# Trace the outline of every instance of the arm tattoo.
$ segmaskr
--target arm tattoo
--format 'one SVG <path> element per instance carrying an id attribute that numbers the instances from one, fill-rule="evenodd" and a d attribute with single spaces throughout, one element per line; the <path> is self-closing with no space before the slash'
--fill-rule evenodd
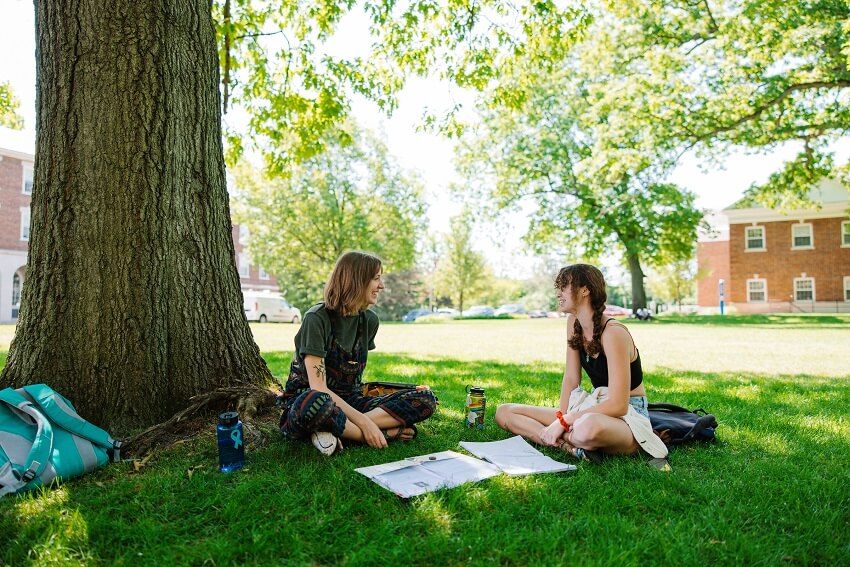
<path id="1" fill-rule="evenodd" d="M 326 373 L 324 360 L 320 360 L 320 362 L 316 365 L 314 365 L 314 369 L 316 372 L 317 378 L 319 378 L 324 385 L 326 382 Z"/>

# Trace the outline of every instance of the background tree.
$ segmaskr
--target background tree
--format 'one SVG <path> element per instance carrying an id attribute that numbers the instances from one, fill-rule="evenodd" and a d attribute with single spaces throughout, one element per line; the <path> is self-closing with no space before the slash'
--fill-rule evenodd
<path id="1" fill-rule="evenodd" d="M 450 219 L 450 230 L 445 239 L 445 254 L 440 263 L 437 276 L 438 288 L 451 298 L 458 310 L 463 311 L 465 299 L 474 294 L 481 288 L 486 276 L 486 265 L 483 255 L 471 247 L 473 222 L 469 210 L 466 210 Z"/>
<path id="2" fill-rule="evenodd" d="M 0 126 L 4 126 L 13 129 L 19 129 L 23 128 L 23 119 L 17 111 L 20 104 L 11 87 L 8 82 L 0 82 Z"/>
<path id="3" fill-rule="evenodd" d="M 323 144 L 327 150 L 292 166 L 288 176 L 271 179 L 246 165 L 235 170 L 238 210 L 236 217 L 249 231 L 248 246 L 253 259 L 278 277 L 279 284 L 290 302 L 304 309 L 321 299 L 323 286 L 337 258 L 346 250 L 361 249 L 377 253 L 385 262 L 387 272 L 409 269 L 414 265 L 416 245 L 424 229 L 423 221 L 425 209 L 419 181 L 402 170 L 391 157 L 383 143 L 349 123 L 345 128 L 336 130 Z"/>
<path id="4" fill-rule="evenodd" d="M 591 48 L 585 51 L 589 66 L 596 69 L 594 85 L 607 95 L 598 97 L 594 106 L 619 106 L 630 120 L 641 124 L 648 137 L 678 153 L 693 149 L 719 160 L 732 148 L 748 148 L 765 154 L 792 141 L 800 152 L 760 186 L 751 186 L 750 197 L 769 207 L 797 207 L 815 182 L 823 177 L 847 171 L 847 163 L 837 164 L 830 143 L 847 134 L 850 123 L 850 71 L 847 64 L 850 53 L 850 6 L 845 2 L 785 2 L 777 0 L 746 0 L 735 3 L 631 0 L 620 2 L 601 2 L 594 5 L 592 30 L 586 36 Z M 615 138 L 616 127 L 608 131 Z"/>
<path id="5" fill-rule="evenodd" d="M 372 307 L 377 313 L 381 319 L 399 320 L 404 314 L 413 309 L 420 307 L 427 298 L 427 293 L 425 289 L 421 272 L 417 268 L 386 273 L 384 277 L 385 288 L 381 294 L 378 304 Z"/>
<path id="6" fill-rule="evenodd" d="M 521 91 L 516 85 L 520 78 L 508 79 L 516 95 L 507 106 L 494 97 L 482 99 L 479 125 L 471 129 L 460 151 L 468 189 L 478 201 L 491 201 L 493 214 L 525 204 L 532 204 L 531 223 L 525 239 L 534 250 L 541 253 L 555 250 L 560 257 L 583 257 L 590 261 L 616 248 L 621 253 L 632 277 L 632 304 L 638 308 L 646 305 L 643 263 L 654 264 L 661 258 L 690 256 L 702 214 L 694 205 L 695 195 L 662 180 L 673 164 L 644 137 L 644 133 L 620 123 L 617 144 L 598 136 L 618 120 L 619 108 L 610 108 L 604 115 L 591 106 L 586 77 L 579 62 L 564 61 L 559 72 L 543 69 L 538 72 L 524 71 Z"/>
<path id="7" fill-rule="evenodd" d="M 208 1 L 163 4 L 146 0 L 118 5 L 47 0 L 36 3 L 37 118 L 38 122 L 28 266 L 17 329 L 0 381 L 4 387 L 44 381 L 72 398 L 83 415 L 117 431 L 161 421 L 185 407 L 191 396 L 241 381 L 262 385 L 271 378 L 242 312 L 239 279 L 235 264 L 222 148 L 216 43 Z"/>
<path id="8" fill-rule="evenodd" d="M 698 268 L 695 259 L 683 259 L 659 266 L 652 271 L 649 280 L 649 286 L 654 297 L 677 305 L 680 311 L 684 300 L 695 301 L 696 289 L 696 282 L 704 275 Z"/>

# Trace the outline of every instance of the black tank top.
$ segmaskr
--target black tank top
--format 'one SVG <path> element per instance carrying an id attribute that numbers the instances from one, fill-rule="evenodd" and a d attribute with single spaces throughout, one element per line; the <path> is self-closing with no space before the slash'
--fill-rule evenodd
<path id="1" fill-rule="evenodd" d="M 579 349 L 581 367 L 583 368 L 589 377 L 594 388 L 608 386 L 609 381 L 607 357 L 601 350 L 596 358 L 588 356 L 583 347 Z M 635 360 L 630 363 L 630 391 L 638 387 L 642 382 L 643 376 L 639 351 L 635 345 L 636 356 Z M 609 319 L 603 326 L 603 333 L 612 319 Z"/>

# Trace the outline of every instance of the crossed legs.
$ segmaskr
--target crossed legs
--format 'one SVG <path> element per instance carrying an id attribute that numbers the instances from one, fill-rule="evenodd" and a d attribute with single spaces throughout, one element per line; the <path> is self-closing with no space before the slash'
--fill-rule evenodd
<path id="1" fill-rule="evenodd" d="M 611 454 L 633 454 L 639 452 L 639 446 L 627 424 L 621 419 L 595 413 L 587 413 L 578 418 L 570 431 L 561 438 L 562 448 L 571 452 L 575 448 L 590 450 L 599 450 Z M 498 406 L 495 418 L 498 425 L 509 432 L 523 436 L 538 444 L 542 444 L 540 434 L 543 429 L 556 420 L 556 409 L 522 404 L 505 404 Z"/>

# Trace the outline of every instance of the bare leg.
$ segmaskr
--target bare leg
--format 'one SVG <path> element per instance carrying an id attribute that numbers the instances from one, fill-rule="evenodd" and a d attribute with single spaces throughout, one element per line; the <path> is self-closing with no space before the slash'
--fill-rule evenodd
<path id="1" fill-rule="evenodd" d="M 525 437 L 539 444 L 543 444 L 540 438 L 540 434 L 543 428 L 551 424 L 556 418 L 556 409 L 544 407 L 519 404 L 504 404 L 497 407 L 496 421 L 499 426 L 508 431 Z"/>
<path id="2" fill-rule="evenodd" d="M 388 432 L 392 438 L 397 432 L 397 429 L 404 425 L 381 408 L 376 408 L 365 413 L 364 415 L 370 418 L 381 429 Z M 364 442 L 365 440 L 361 429 L 350 420 L 346 420 L 346 424 L 342 437 L 348 439 L 359 442 Z M 412 438 L 414 431 L 412 428 L 405 428 L 401 433 L 400 438 L 405 439 Z"/>
<path id="3" fill-rule="evenodd" d="M 639 446 L 635 439 L 629 426 L 621 419 L 601 414 L 590 413 L 582 416 L 576 420 L 573 427 L 566 437 L 569 446 L 592 450 L 600 450 L 610 454 L 633 454 L 639 452 Z"/>

